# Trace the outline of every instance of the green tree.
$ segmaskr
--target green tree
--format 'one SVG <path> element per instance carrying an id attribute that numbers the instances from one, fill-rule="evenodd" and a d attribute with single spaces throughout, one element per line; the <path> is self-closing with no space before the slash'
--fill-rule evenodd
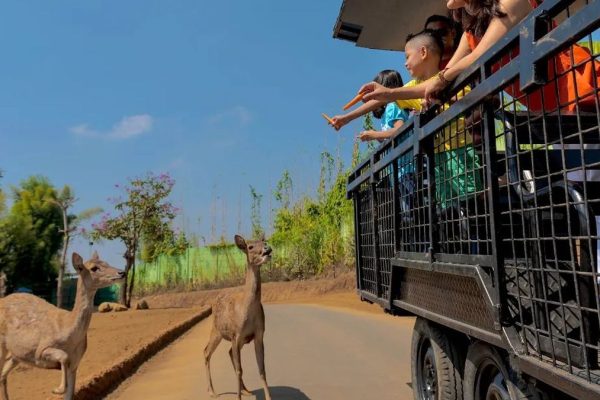
<path id="1" fill-rule="evenodd" d="M 274 192 L 274 196 L 275 200 L 279 203 L 281 207 L 285 209 L 289 208 L 293 197 L 293 182 L 290 173 L 286 168 L 283 173 L 281 178 L 278 182 L 276 188 Z"/>
<path id="2" fill-rule="evenodd" d="M 141 260 L 147 263 L 153 262 L 161 255 L 177 256 L 183 254 L 191 245 L 184 231 L 174 231 L 170 226 L 159 221 L 153 221 L 152 226 L 147 233 L 143 235 L 142 241 Z"/>
<path id="3" fill-rule="evenodd" d="M 353 224 L 352 203 L 346 199 L 346 185 L 348 173 L 344 171 L 343 165 L 339 159 L 336 161 L 330 153 L 324 151 L 321 156 L 321 164 L 320 177 L 317 189 L 317 198 L 304 197 L 287 208 L 281 207 L 276 213 L 274 223 L 274 231 L 270 240 L 276 249 L 274 260 L 275 267 L 284 269 L 289 276 L 300 278 L 323 273 L 328 268 L 332 268 L 335 275 L 338 265 L 350 265 L 353 255 Z"/>
<path id="4" fill-rule="evenodd" d="M 57 198 L 56 190 L 46 177 L 34 176 L 22 181 L 20 186 L 12 189 L 13 204 L 8 214 L 0 223 L 0 264 L 7 276 L 9 288 L 13 289 L 20 286 L 26 286 L 31 288 L 39 294 L 49 296 L 57 271 L 57 254 L 62 245 L 63 236 L 58 232 L 62 222 L 62 214 L 51 202 Z"/>
<path id="5" fill-rule="evenodd" d="M 363 120 L 363 130 L 374 130 L 374 126 L 373 122 L 372 113 L 368 113 L 364 115 Z M 377 146 L 377 141 L 372 140 L 367 142 L 367 148 L 369 153 L 373 151 Z"/>
<path id="6" fill-rule="evenodd" d="M 94 239 L 119 240 L 124 244 L 126 249 L 123 256 L 126 262 L 125 272 L 127 277 L 121 287 L 120 302 L 129 308 L 135 279 L 135 261 L 139 251 L 142 240 L 155 241 L 165 237 L 167 231 L 171 230 L 170 223 L 176 216 L 176 208 L 167 200 L 173 188 L 175 181 L 167 174 L 156 175 L 149 173 L 142 177 L 129 180 L 126 186 L 122 189 L 127 197 L 114 199 L 115 216 L 105 214 L 100 222 L 92 225 L 93 230 L 90 236 Z"/>
<path id="7" fill-rule="evenodd" d="M 254 187 L 250 184 L 251 206 L 251 215 L 252 233 L 253 237 L 258 238 L 264 233 L 261 222 L 261 207 L 263 195 L 259 194 Z"/>
<path id="8" fill-rule="evenodd" d="M 332 179 L 335 165 L 335 160 L 331 154 L 327 151 L 323 151 L 321 154 L 321 163 L 319 183 L 318 190 L 318 195 L 319 201 L 322 201 L 326 195 L 328 188 L 331 184 Z"/>

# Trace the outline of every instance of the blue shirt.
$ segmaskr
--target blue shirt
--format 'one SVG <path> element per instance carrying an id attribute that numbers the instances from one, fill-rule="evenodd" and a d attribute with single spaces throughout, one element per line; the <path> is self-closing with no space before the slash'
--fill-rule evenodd
<path id="1" fill-rule="evenodd" d="M 387 104 L 384 112 L 381 118 L 381 130 L 386 131 L 394 128 L 395 121 L 406 121 L 409 117 L 409 116 L 406 110 L 399 108 L 395 102 Z"/>

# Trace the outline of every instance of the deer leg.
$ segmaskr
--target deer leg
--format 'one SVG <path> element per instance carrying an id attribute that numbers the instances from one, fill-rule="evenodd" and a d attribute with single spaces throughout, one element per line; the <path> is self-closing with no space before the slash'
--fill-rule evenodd
<path id="1" fill-rule="evenodd" d="M 66 352 L 62 350 L 53 348 L 46 348 L 41 354 L 41 356 L 44 360 L 56 362 L 60 364 L 61 368 L 62 377 L 60 386 L 52 391 L 57 394 L 64 394 L 64 399 L 72 399 L 74 390 L 74 374 L 73 369 L 69 362 L 69 358 Z"/>
<path id="2" fill-rule="evenodd" d="M 0 395 L 2 396 L 2 400 L 8 400 L 7 376 L 13 368 L 17 366 L 18 362 L 14 360 L 14 358 L 9 355 L 7 359 L 7 350 L 3 347 L 0 351 L 0 365 L 2 365 L 2 369 L 0 377 Z"/>
<path id="3" fill-rule="evenodd" d="M 208 392 L 211 397 L 218 397 L 214 392 L 211 376 L 210 369 L 210 359 L 213 353 L 221 341 L 223 339 L 217 329 L 213 325 L 210 338 L 208 343 L 204 350 L 204 355 L 208 384 Z"/>
<path id="4" fill-rule="evenodd" d="M 74 368 L 68 367 L 65 374 L 66 376 L 66 386 L 64 395 L 63 400 L 73 400 L 74 398 L 74 394 L 76 379 L 76 369 Z"/>
<path id="5" fill-rule="evenodd" d="M 64 394 L 65 392 L 66 387 L 67 373 L 65 369 L 65 365 L 61 363 L 61 381 L 60 386 L 52 390 L 53 395 L 54 394 Z"/>
<path id="6" fill-rule="evenodd" d="M 263 339 L 264 331 L 256 335 L 254 339 L 256 357 L 260 376 L 262 381 L 265 394 L 265 400 L 271 400 L 270 393 L 266 379 L 265 367 L 264 360 L 264 344 Z"/>
<path id="7" fill-rule="evenodd" d="M 241 400 L 241 395 L 243 383 L 242 380 L 242 375 L 241 358 L 240 356 L 242 344 L 237 339 L 232 342 L 232 358 L 234 365 L 235 371 L 237 376 L 238 384 L 237 396 L 238 400 Z"/>
<path id="8" fill-rule="evenodd" d="M 242 378 L 241 384 L 242 388 L 241 389 L 241 394 L 245 396 L 250 396 L 254 395 L 246 388 Z M 229 355 L 235 371 L 237 372 L 236 369 L 233 357 L 233 346 L 232 346 L 229 351 Z"/>

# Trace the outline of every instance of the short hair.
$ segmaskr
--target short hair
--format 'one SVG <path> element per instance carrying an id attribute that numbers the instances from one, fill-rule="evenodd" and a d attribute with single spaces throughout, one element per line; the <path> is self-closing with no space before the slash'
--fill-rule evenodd
<path id="1" fill-rule="evenodd" d="M 391 70 L 387 69 L 389 70 L 384 70 L 380 72 L 374 77 L 373 81 L 377 82 L 387 88 L 395 88 L 403 86 L 403 80 L 399 72 L 395 70 Z"/>
<path id="2" fill-rule="evenodd" d="M 424 27 L 426 30 L 427 25 L 434 22 L 442 22 L 448 25 L 450 28 L 454 25 L 453 21 L 449 18 L 445 16 L 440 15 L 436 15 L 434 14 L 427 18 L 426 23 L 425 21 Z"/>
<path id="3" fill-rule="evenodd" d="M 429 50 L 441 57 L 444 51 L 444 47 L 442 39 L 438 33 L 434 30 L 426 29 L 414 34 L 408 34 L 406 41 L 406 45 L 413 42 L 418 42 L 418 44 L 425 47 Z"/>

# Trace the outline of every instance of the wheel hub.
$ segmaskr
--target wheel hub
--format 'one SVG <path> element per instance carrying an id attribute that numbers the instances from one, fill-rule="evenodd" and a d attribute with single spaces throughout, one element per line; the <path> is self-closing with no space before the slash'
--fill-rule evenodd
<path id="1" fill-rule="evenodd" d="M 421 355 L 422 353 L 421 361 L 419 389 L 420 389 L 421 397 L 422 400 L 437 400 L 437 372 L 435 366 L 435 358 L 433 350 L 430 344 L 428 343 L 423 345 Z"/>
<path id="2" fill-rule="evenodd" d="M 480 385 L 485 391 L 480 393 L 486 396 L 481 400 L 511 400 L 507 387 L 506 381 L 504 376 L 495 366 L 488 369 L 488 372 L 492 372 L 487 376 L 490 378 L 486 379 L 483 377 L 480 381 Z M 487 385 L 487 390 L 484 389 Z"/>

